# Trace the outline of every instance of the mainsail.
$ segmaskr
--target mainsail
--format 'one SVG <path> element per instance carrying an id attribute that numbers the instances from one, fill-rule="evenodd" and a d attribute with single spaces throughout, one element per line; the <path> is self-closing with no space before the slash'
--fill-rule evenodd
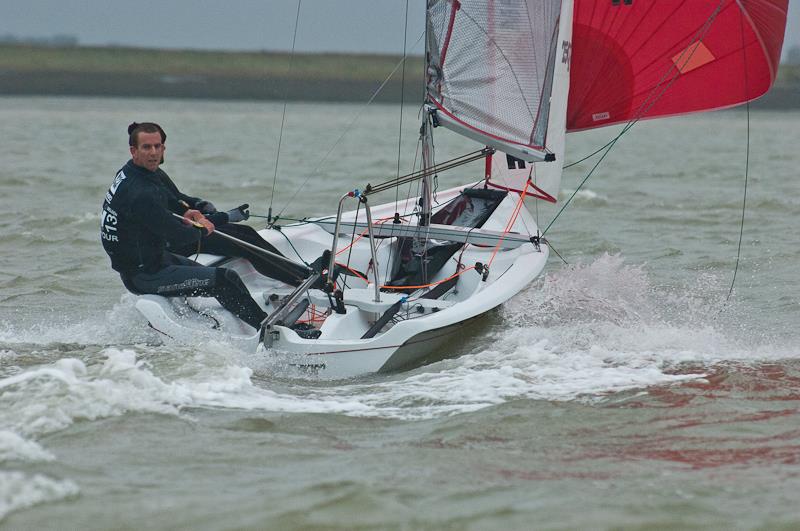
<path id="1" fill-rule="evenodd" d="M 549 158 L 545 144 L 555 61 L 558 21 L 561 9 L 561 0 L 429 0 L 427 10 L 427 102 L 437 108 L 437 122 L 462 134 L 524 160 L 542 160 Z"/>
<path id="2" fill-rule="evenodd" d="M 642 118 L 653 118 L 730 107 L 756 98 L 768 91 L 776 77 L 788 9 L 788 0 L 575 0 L 571 76 L 567 121 L 568 131 L 579 131 Z"/>

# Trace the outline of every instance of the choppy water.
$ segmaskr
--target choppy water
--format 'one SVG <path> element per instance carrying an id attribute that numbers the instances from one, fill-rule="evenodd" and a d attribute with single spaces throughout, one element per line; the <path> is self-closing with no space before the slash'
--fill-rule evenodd
<path id="1" fill-rule="evenodd" d="M 279 104 L 189 102 L 116 99 L 0 98 L 1 151 L 0 316 L 0 528 L 17 529 L 315 529 L 391 528 L 416 529 L 645 528 L 792 528 L 800 526 L 800 351 L 797 326 L 800 321 L 800 200 L 797 195 L 799 112 L 752 114 L 749 184 L 741 263 L 732 300 L 724 304 L 733 273 L 743 193 L 746 123 L 741 110 L 638 124 L 617 146 L 547 235 L 568 265 L 553 257 L 545 275 L 445 353 L 454 357 L 407 373 L 330 383 L 288 378 L 262 359 L 214 342 L 184 347 L 161 344 L 138 315 L 98 244 L 99 205 L 111 178 L 127 157 L 125 128 L 131 120 L 160 120 L 169 134 L 166 169 L 184 190 L 228 208 L 248 200 L 256 213 L 267 213 L 282 109 Z M 360 105 L 289 105 L 273 204 L 278 212 L 309 175 L 309 184 L 283 213 L 326 213 L 342 191 L 396 174 L 398 108 L 371 107 L 349 128 Z M 570 161 L 606 143 L 618 130 L 604 130 L 569 137 Z M 405 116 L 403 171 L 414 163 L 415 112 Z M 472 147 L 444 132 L 436 136 L 440 159 Z M 590 170 L 589 161 L 566 171 L 564 199 Z M 439 177 L 443 187 L 480 177 L 481 167 Z M 546 225 L 556 210 L 539 205 L 540 224 Z"/>

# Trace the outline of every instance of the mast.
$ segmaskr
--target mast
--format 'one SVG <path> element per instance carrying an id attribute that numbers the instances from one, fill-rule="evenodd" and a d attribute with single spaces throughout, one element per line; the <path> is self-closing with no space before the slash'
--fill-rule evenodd
<path id="1" fill-rule="evenodd" d="M 424 175 L 422 182 L 422 187 L 419 226 L 429 226 L 430 220 L 433 200 L 433 196 L 430 176 L 427 170 L 435 165 L 433 149 L 433 125 L 430 112 L 423 112 L 420 130 L 420 135 L 422 155 L 422 163 Z M 428 66 L 431 56 L 431 43 L 429 39 L 431 36 L 429 29 L 430 19 L 430 12 L 426 8 L 425 36 L 424 34 L 425 46 L 425 60 L 422 67 L 426 70 L 423 76 L 423 83 L 426 83 Z"/>
<path id="2" fill-rule="evenodd" d="M 431 172 L 427 171 L 435 166 L 434 151 L 432 132 L 433 126 L 429 113 L 423 113 L 423 119 L 420 131 L 422 148 L 422 155 L 424 175 L 422 179 L 421 208 L 419 226 L 429 226 L 433 200 L 433 192 L 431 180 Z"/>

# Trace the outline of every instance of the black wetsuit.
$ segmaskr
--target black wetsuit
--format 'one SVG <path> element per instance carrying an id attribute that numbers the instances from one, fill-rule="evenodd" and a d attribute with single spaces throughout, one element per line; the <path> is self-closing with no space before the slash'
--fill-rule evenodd
<path id="1" fill-rule="evenodd" d="M 294 265 L 278 260 L 271 259 L 262 253 L 258 253 L 235 243 L 213 232 L 199 243 L 181 244 L 168 244 L 169 252 L 188 257 L 199 252 L 228 257 L 239 257 L 246 258 L 260 274 L 296 286 L 302 283 L 309 274 L 308 269 L 298 264 Z M 251 226 L 228 223 L 227 213 L 216 212 L 207 216 L 215 225 L 216 231 L 224 233 L 278 255 L 283 256 L 276 248 L 266 241 Z M 168 192 L 168 206 L 173 212 L 184 214 L 187 205 L 191 208 L 196 208 L 201 199 L 183 194 L 165 172 L 159 170 L 161 180 Z"/>
<path id="2" fill-rule="evenodd" d="M 257 329 L 266 314 L 252 298 L 236 272 L 225 268 L 206 267 L 168 250 L 203 245 L 205 230 L 185 224 L 171 213 L 182 213 L 187 209 L 178 202 L 183 200 L 193 208 L 198 199 L 180 193 L 164 171 L 159 169 L 153 172 L 129 162 L 118 173 L 104 200 L 101 218 L 101 241 L 111 260 L 112 268 L 119 273 L 126 288 L 135 294 L 156 294 L 166 296 L 213 296 L 227 309 L 252 326 Z M 227 213 L 219 212 L 208 216 L 212 223 L 222 225 L 228 221 Z"/>

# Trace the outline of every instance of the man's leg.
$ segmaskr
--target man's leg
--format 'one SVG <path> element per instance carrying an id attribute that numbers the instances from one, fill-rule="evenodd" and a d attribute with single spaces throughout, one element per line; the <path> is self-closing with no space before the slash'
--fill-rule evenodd
<path id="1" fill-rule="evenodd" d="M 208 238 L 204 239 L 200 247 L 200 252 L 230 257 L 241 257 L 247 259 L 259 273 L 265 276 L 279 280 L 293 286 L 297 286 L 306 278 L 307 270 L 300 266 L 296 267 L 278 260 L 273 260 L 268 257 L 239 245 L 217 234 L 212 233 Z M 226 224 L 219 227 L 216 231 L 224 233 L 278 255 L 283 256 L 276 248 L 262 238 L 255 229 L 247 225 L 231 224 Z M 183 256 L 191 256 L 197 252 L 197 245 L 193 244 L 170 251 Z"/>
<path id="2" fill-rule="evenodd" d="M 258 306 L 235 271 L 229 269 L 202 266 L 185 258 L 172 255 L 176 264 L 167 266 L 153 274 L 141 273 L 125 278 L 124 282 L 129 289 L 139 294 L 155 294 L 167 297 L 182 296 L 214 296 L 221 305 L 257 330 L 267 314 Z"/>

